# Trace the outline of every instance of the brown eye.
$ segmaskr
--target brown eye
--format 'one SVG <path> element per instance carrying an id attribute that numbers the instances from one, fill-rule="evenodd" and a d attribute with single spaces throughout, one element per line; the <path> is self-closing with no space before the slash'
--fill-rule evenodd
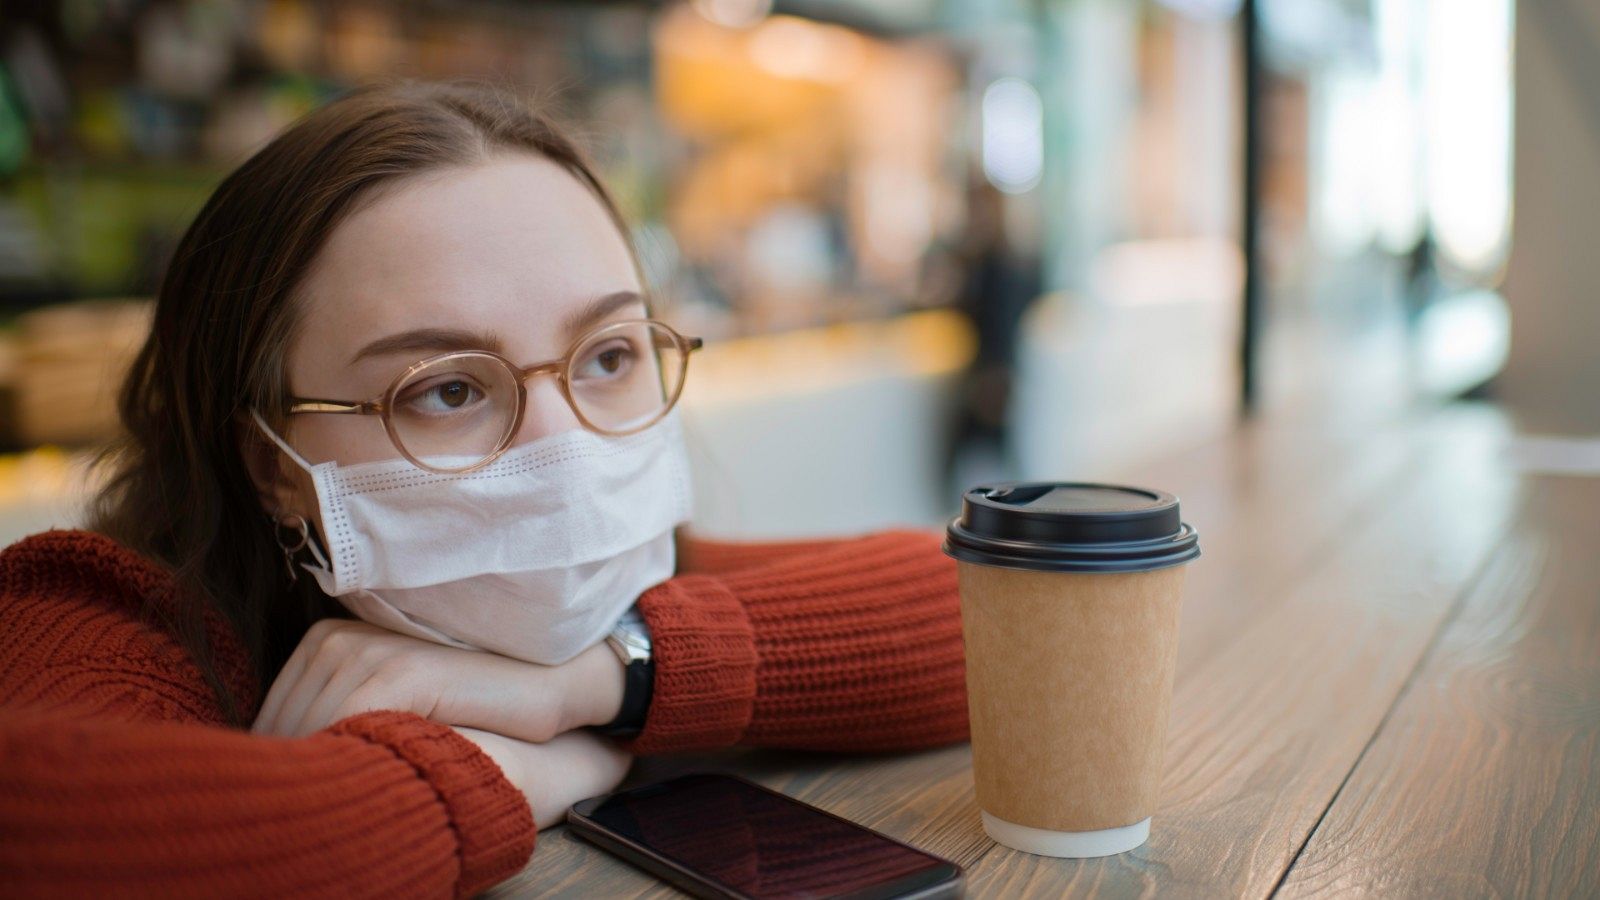
<path id="1" fill-rule="evenodd" d="M 573 377 L 577 380 L 608 380 L 627 373 L 634 365 L 638 356 L 632 342 L 624 339 L 614 341 L 585 353 L 574 368 Z"/>
<path id="2" fill-rule="evenodd" d="M 398 399 L 398 405 L 410 412 L 422 415 L 438 415 L 449 414 L 470 407 L 486 398 L 484 391 L 472 380 L 449 376 L 416 385 L 405 390 Z"/>
<path id="3" fill-rule="evenodd" d="M 471 387 L 464 382 L 454 381 L 442 385 L 435 389 L 440 402 L 451 408 L 458 408 L 470 400 L 472 392 Z"/>

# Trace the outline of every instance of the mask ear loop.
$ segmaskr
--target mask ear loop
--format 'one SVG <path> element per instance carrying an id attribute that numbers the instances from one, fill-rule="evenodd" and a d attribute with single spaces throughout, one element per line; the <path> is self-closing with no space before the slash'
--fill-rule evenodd
<path id="1" fill-rule="evenodd" d="M 259 429 L 276 445 L 298 465 L 308 473 L 312 473 L 314 467 L 294 450 L 288 443 L 269 427 L 263 418 L 255 408 L 251 407 L 249 412 Z"/>
<path id="2" fill-rule="evenodd" d="M 283 553 L 291 582 L 298 580 L 298 573 L 294 564 L 294 555 L 303 549 L 308 549 L 319 567 L 325 570 L 331 569 L 316 540 L 311 537 L 308 521 L 302 516 L 277 510 L 269 516 L 273 523 L 275 540 Z M 258 428 L 292 460 L 310 474 L 313 467 L 268 426 L 257 410 L 252 407 L 249 411 Z M 284 534 L 286 529 L 295 537 L 286 541 Z"/>

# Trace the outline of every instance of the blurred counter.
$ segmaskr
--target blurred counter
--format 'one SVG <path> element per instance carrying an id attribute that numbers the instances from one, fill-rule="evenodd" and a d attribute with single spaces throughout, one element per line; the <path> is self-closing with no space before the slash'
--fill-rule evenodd
<path id="1" fill-rule="evenodd" d="M 91 495 L 89 466 L 93 453 L 86 451 L 68 451 L 53 447 L 45 447 L 19 453 L 0 454 L 0 548 L 25 535 L 53 527 L 71 527 L 82 521 L 83 502 Z"/>
<path id="2" fill-rule="evenodd" d="M 682 402 L 695 476 L 696 528 L 709 536 L 760 538 L 849 533 L 896 525 L 933 526 L 957 501 L 945 497 L 944 471 L 956 379 L 972 358 L 976 339 L 965 317 L 944 310 L 913 313 L 882 321 L 845 324 L 712 344 L 694 362 Z"/>

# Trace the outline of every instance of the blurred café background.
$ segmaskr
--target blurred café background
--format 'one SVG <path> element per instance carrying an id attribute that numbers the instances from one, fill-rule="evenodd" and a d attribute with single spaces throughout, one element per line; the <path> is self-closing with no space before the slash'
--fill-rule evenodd
<path id="1" fill-rule="evenodd" d="M 526 87 L 574 123 L 628 212 L 661 317 L 709 342 L 693 363 L 683 404 L 694 444 L 698 526 L 707 533 L 759 538 L 939 524 L 967 486 L 989 478 L 1090 478 L 1193 446 L 1250 416 L 1379 417 L 1464 395 L 1513 399 L 1533 429 L 1597 433 L 1599 255 L 1587 246 L 1600 205 L 1600 14 L 1589 0 L 691 0 L 546 3 L 523 0 L 6 0 L 0 21 L 0 545 L 37 528 L 71 524 L 95 478 L 86 461 L 116 430 L 113 396 L 174 243 L 218 180 L 294 118 L 365 80 L 394 76 L 490 78 Z"/>

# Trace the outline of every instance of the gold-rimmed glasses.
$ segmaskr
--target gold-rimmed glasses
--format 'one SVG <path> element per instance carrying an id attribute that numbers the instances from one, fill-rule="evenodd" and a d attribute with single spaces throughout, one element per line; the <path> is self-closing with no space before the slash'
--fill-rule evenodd
<path id="1" fill-rule="evenodd" d="M 639 319 L 609 323 L 580 336 L 562 357 L 522 367 L 488 349 L 451 351 L 421 360 L 400 373 L 380 397 L 363 401 L 289 397 L 288 414 L 346 414 L 379 416 L 392 443 L 406 459 L 425 470 L 458 474 L 487 466 L 509 448 L 526 414 L 526 379 L 542 374 L 554 374 L 563 396 L 585 429 L 615 437 L 639 432 L 663 418 L 681 395 L 689 354 L 703 345 L 702 338 L 683 336 L 661 321 Z"/>

